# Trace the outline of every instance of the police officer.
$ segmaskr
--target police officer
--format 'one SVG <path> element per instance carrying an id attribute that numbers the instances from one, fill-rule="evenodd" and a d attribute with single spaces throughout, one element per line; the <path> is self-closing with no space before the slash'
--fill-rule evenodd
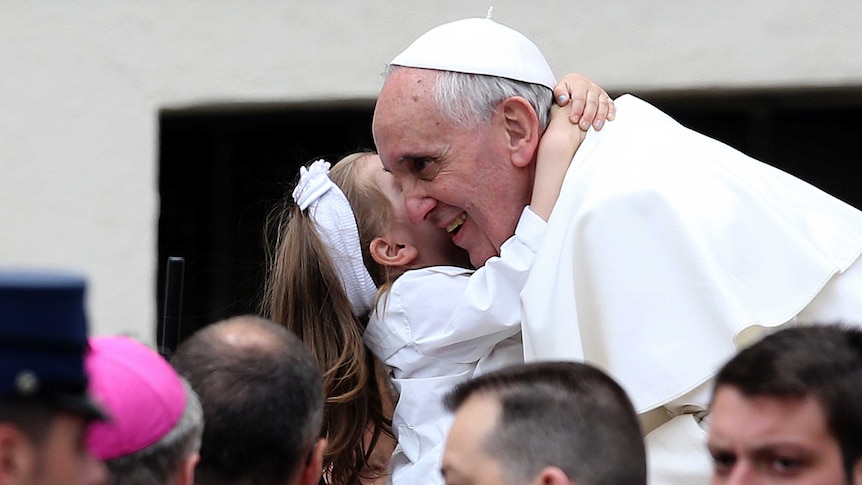
<path id="1" fill-rule="evenodd" d="M 85 279 L 74 273 L 43 270 L 0 269 L 0 485 L 60 484 L 69 485 L 101 485 L 106 479 L 105 467 L 88 452 L 84 444 L 84 431 L 89 421 L 105 419 L 105 415 L 87 396 L 88 381 L 83 365 L 87 342 L 87 324 L 84 306 Z"/>

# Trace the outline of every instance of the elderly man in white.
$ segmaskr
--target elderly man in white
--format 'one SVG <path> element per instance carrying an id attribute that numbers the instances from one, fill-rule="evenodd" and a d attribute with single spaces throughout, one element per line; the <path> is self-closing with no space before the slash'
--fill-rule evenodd
<path id="1" fill-rule="evenodd" d="M 708 483 L 712 467 L 704 445 L 709 382 L 719 367 L 742 346 L 775 327 L 819 321 L 862 322 L 862 266 L 855 264 L 862 250 L 862 212 L 808 184 L 707 137 L 687 129 L 641 99 L 626 95 L 615 100 L 616 119 L 599 132 L 590 130 L 576 152 L 521 298 L 525 359 L 530 360 L 572 359 L 597 364 L 620 382 L 632 398 L 646 431 L 651 483 Z M 423 35 L 393 60 L 376 106 L 372 130 L 382 163 L 400 181 L 412 220 L 431 220 L 450 231 L 454 242 L 469 251 L 472 263 L 480 267 L 512 235 L 519 214 L 530 198 L 536 151 L 553 97 L 554 76 L 537 47 L 523 35 L 489 19 L 466 19 L 439 26 Z"/>

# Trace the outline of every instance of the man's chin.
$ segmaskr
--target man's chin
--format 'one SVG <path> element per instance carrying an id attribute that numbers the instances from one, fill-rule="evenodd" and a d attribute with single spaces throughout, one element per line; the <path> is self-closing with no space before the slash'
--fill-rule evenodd
<path id="1" fill-rule="evenodd" d="M 490 258 L 498 255 L 496 251 L 485 249 L 487 248 L 481 248 L 473 251 L 469 251 L 470 261 L 471 265 L 475 268 L 479 268 L 485 265 Z"/>

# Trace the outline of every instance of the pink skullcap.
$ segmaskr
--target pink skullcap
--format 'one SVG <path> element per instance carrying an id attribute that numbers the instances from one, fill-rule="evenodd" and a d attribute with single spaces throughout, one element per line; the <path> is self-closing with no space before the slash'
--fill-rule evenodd
<path id="1" fill-rule="evenodd" d="M 165 436 L 175 425 L 183 413 L 186 402 L 186 393 L 181 379 L 172 367 L 161 355 L 142 344 L 127 337 L 97 337 L 89 339 L 90 350 L 85 361 L 86 368 L 90 381 L 89 393 L 106 411 L 110 418 L 108 422 L 94 422 L 88 428 L 86 438 L 87 447 L 98 459 L 105 460 L 131 454 L 149 446 Z"/>

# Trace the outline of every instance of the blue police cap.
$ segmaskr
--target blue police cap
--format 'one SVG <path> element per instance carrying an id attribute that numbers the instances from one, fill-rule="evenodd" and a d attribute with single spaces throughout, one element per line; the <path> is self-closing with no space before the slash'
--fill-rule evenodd
<path id="1" fill-rule="evenodd" d="M 0 269 L 0 399 L 7 401 L 40 401 L 59 409 L 79 414 L 90 419 L 105 419 L 102 410 L 90 400 L 87 394 L 88 379 L 84 369 L 84 357 L 87 350 L 87 321 L 85 311 L 85 278 L 77 273 L 53 270 L 29 269 Z"/>

